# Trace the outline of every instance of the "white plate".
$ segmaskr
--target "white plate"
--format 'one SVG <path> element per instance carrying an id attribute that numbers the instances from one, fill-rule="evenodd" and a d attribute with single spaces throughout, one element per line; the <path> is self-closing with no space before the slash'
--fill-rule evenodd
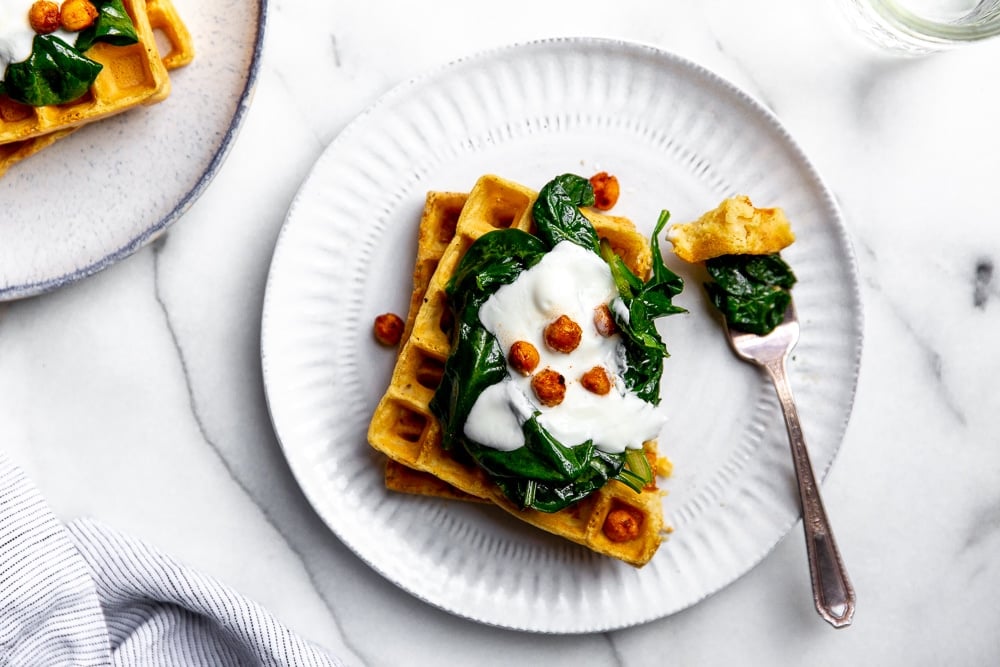
<path id="1" fill-rule="evenodd" d="M 163 103 L 142 107 L 86 127 L 12 167 L 0 180 L 0 300 L 18 299 L 49 291 L 100 271 L 152 241 L 183 214 L 203 192 L 224 160 L 248 107 L 256 77 L 266 14 L 266 2 L 174 0 L 174 5 L 192 34 L 196 57 L 190 65 L 171 72 L 172 92 Z"/>
<path id="2" fill-rule="evenodd" d="M 494 508 L 390 494 L 384 491 L 378 457 L 366 446 L 366 423 L 388 380 L 394 355 L 372 342 L 371 322 L 380 311 L 406 312 L 419 215 L 426 190 L 468 190 L 480 174 L 493 172 L 538 188 L 556 174 L 572 171 L 586 176 L 603 168 L 619 176 L 624 191 L 614 212 L 630 216 L 648 234 L 661 208 L 669 208 L 677 221 L 688 221 L 734 193 L 747 193 L 760 205 L 783 205 L 799 238 L 784 254 L 801 279 L 794 292 L 804 329 L 790 371 L 815 468 L 825 474 L 839 447 L 853 402 L 861 348 L 861 309 L 854 257 L 834 201 L 807 159 L 771 114 L 741 91 L 700 67 L 652 48 L 614 41 L 575 39 L 531 43 L 463 60 L 391 92 L 351 124 L 321 156 L 290 209 L 274 253 L 263 311 L 261 357 L 272 420 L 293 472 L 318 513 L 349 547 L 389 580 L 436 606 L 484 623 L 541 632 L 591 632 L 623 627 L 674 613 L 730 583 L 763 558 L 799 516 L 786 437 L 773 391 L 756 369 L 733 358 L 701 293 L 701 274 L 666 258 L 689 282 L 679 301 L 692 312 L 659 321 L 672 357 L 666 361 L 662 407 L 671 417 L 659 441 L 676 465 L 664 511 L 675 531 L 646 568 L 634 569 L 522 525 Z"/>

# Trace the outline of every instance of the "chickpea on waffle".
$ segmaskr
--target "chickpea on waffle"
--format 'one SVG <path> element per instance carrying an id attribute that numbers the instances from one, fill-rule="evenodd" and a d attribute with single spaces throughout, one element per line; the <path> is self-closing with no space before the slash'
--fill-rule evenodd
<path id="1" fill-rule="evenodd" d="M 652 481 L 639 493 L 614 479 L 589 496 L 556 513 L 521 508 L 511 501 L 480 468 L 459 461 L 441 447 L 441 426 L 429 407 L 450 352 L 451 315 L 444 290 L 466 250 L 482 235 L 495 229 L 512 228 L 534 232 L 531 210 L 538 193 L 495 176 L 483 176 L 468 196 L 457 193 L 429 193 L 421 221 L 411 301 L 400 349 L 390 386 L 374 412 L 368 435 L 371 446 L 387 455 L 386 484 L 390 489 L 433 496 L 490 501 L 529 524 L 635 566 L 642 566 L 652 557 L 663 538 L 662 493 Z M 600 238 L 604 238 L 637 276 L 645 277 L 651 270 L 651 254 L 648 242 L 627 219 L 582 209 Z M 644 443 L 645 455 L 660 472 L 666 473 L 668 464 L 658 459 L 655 440 Z"/>
<path id="2" fill-rule="evenodd" d="M 105 66 L 84 97 L 66 104 L 32 107 L 0 94 L 0 177 L 14 164 L 36 153 L 85 124 L 117 114 L 139 105 L 149 105 L 165 100 L 171 91 L 168 71 L 187 65 L 194 57 L 193 43 L 189 32 L 170 0 L 122 0 L 140 40 L 136 44 L 119 46 L 103 43 L 94 44 L 86 53 L 87 57 Z M 156 36 L 161 38 L 164 48 L 161 55 Z"/>

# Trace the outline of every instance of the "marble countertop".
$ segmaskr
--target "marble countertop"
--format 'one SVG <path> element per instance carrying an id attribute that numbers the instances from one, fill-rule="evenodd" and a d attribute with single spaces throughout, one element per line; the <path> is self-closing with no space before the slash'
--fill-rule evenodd
<path id="1" fill-rule="evenodd" d="M 511 0 L 499 8 L 448 0 L 431 3 L 276 1 L 270 3 L 263 58 L 254 100 L 229 157 L 208 189 L 163 238 L 97 275 L 49 294 L 0 306 L 0 440 L 64 519 L 89 515 L 145 539 L 265 605 L 295 631 L 327 647 L 350 665 L 602 665 L 995 664 L 1000 658 L 997 550 L 1000 546 L 1000 397 L 993 384 L 1000 371 L 1000 292 L 993 267 L 1000 254 L 1000 217 L 992 200 L 1000 167 L 1000 39 L 923 58 L 901 58 L 875 50 L 853 33 L 834 2 L 603 2 L 545 3 Z M 632 628 L 594 635 L 558 636 L 513 632 L 470 623 L 420 602 L 369 569 L 324 526 L 299 490 L 278 447 L 264 400 L 260 362 L 260 315 L 270 256 L 290 201 L 322 150 L 350 120 L 391 87 L 427 70 L 489 47 L 562 35 L 607 36 L 651 44 L 695 61 L 735 83 L 772 110 L 802 146 L 838 199 L 859 261 L 865 311 L 865 345 L 854 411 L 838 458 L 822 488 L 859 600 L 853 627 L 834 631 L 813 612 L 801 529 L 796 526 L 767 558 L 735 583 L 682 613 Z"/>

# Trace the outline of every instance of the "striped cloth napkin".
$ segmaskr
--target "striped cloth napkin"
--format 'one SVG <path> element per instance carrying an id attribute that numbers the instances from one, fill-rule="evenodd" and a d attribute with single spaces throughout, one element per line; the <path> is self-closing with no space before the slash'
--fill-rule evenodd
<path id="1" fill-rule="evenodd" d="M 280 624 L 266 610 L 213 579 L 188 568 L 146 544 L 88 519 L 64 524 L 56 518 L 32 483 L 4 454 L 0 452 L 0 665 L 32 667 L 127 665 L 209 665 L 214 666 L 281 665 L 328 666 L 342 664 Z"/>

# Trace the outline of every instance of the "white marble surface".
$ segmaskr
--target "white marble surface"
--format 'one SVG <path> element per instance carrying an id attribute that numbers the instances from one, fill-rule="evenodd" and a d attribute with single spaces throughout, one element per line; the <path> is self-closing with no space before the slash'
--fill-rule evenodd
<path id="1" fill-rule="evenodd" d="M 54 293 L 0 307 L 0 441 L 64 518 L 88 515 L 144 538 L 263 603 L 294 630 L 330 648 L 351 665 L 475 665 L 844 664 L 985 665 L 1000 662 L 997 549 L 1000 545 L 1000 397 L 993 384 L 1000 371 L 1000 301 L 994 265 L 1000 255 L 1000 219 L 993 201 L 1000 168 L 1000 40 L 921 59 L 900 59 L 871 49 L 851 32 L 832 0 L 818 3 L 748 1 L 542 3 L 510 0 L 499 7 L 451 0 L 429 3 L 272 0 L 256 97 L 235 147 L 212 185 L 162 240 L 92 278 Z M 276 444 L 264 404 L 259 359 L 259 318 L 270 253 L 289 203 L 312 163 L 349 120 L 396 83 L 484 47 L 560 35 L 610 36 L 652 44 L 694 60 L 736 83 L 772 109 L 805 149 L 838 198 L 854 242 L 862 275 L 866 340 L 855 410 L 839 457 L 822 491 L 859 596 L 854 626 L 835 632 L 812 609 L 801 530 L 797 526 L 757 568 L 713 597 L 673 617 L 606 634 L 561 637 L 510 632 L 462 621 L 411 598 L 365 566 L 324 527 L 299 491 Z"/>

